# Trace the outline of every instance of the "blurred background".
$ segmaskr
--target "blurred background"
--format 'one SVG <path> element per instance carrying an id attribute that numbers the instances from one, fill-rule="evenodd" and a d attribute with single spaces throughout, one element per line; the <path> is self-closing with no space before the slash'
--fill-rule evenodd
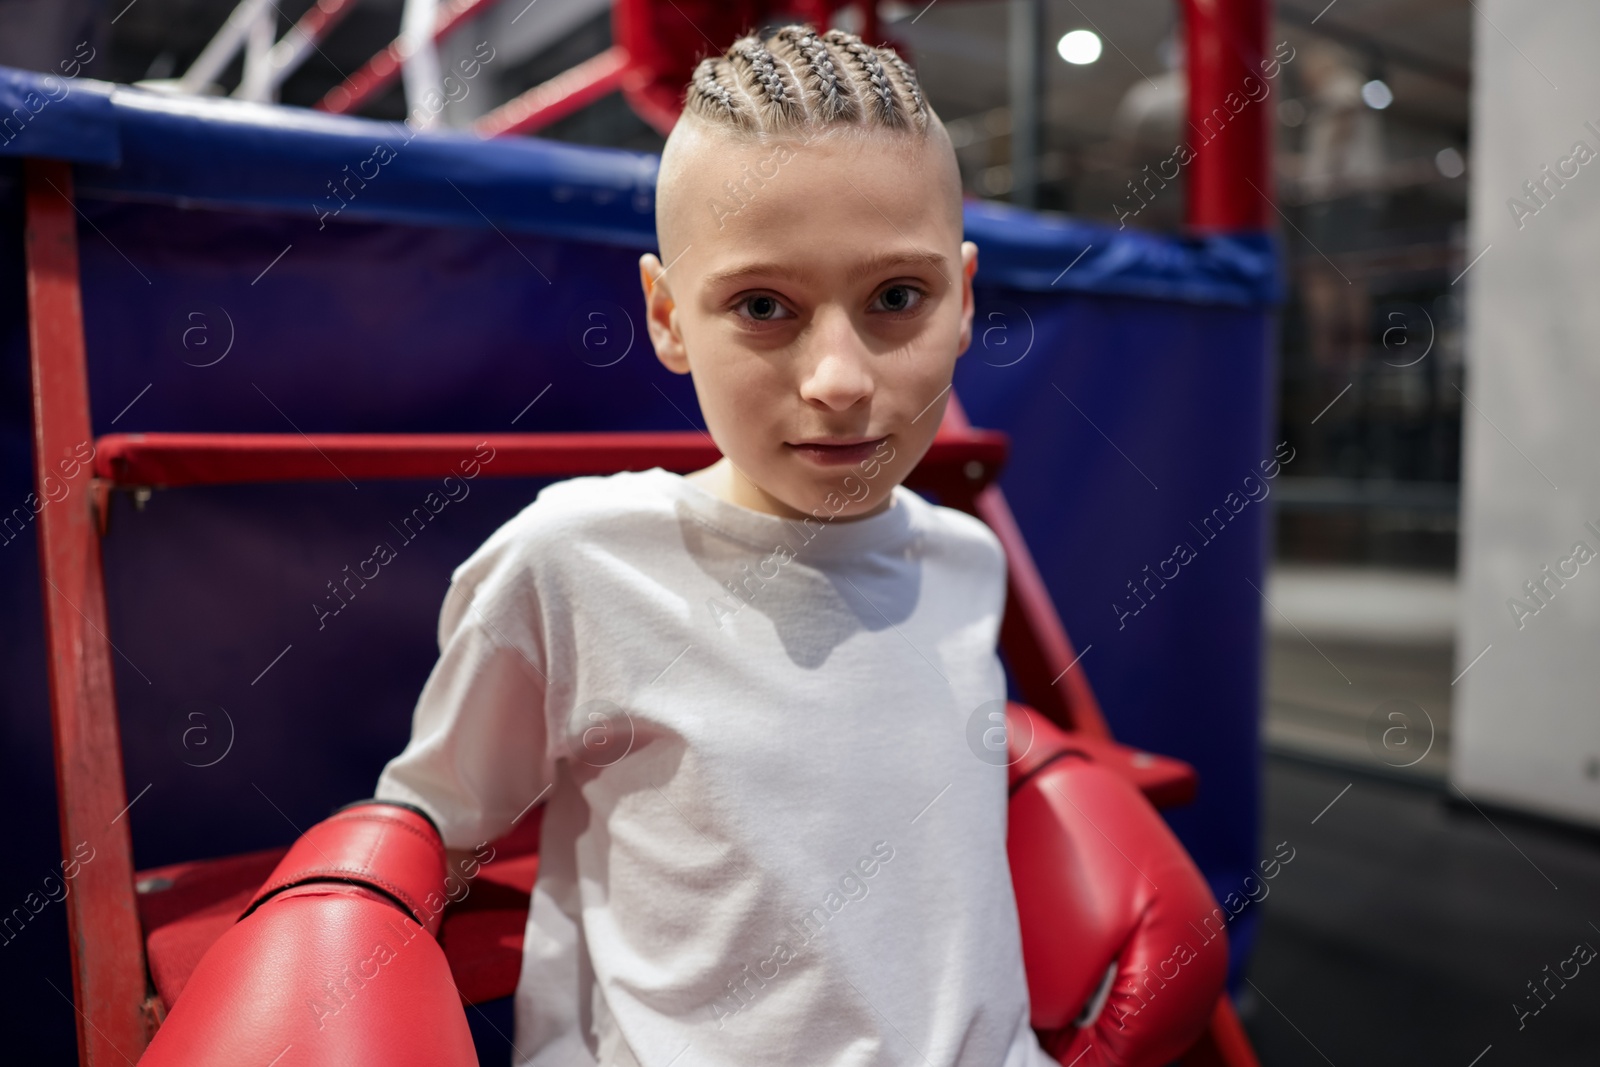
<path id="1" fill-rule="evenodd" d="M 1271 122 L 1284 297 L 1276 321 L 1276 436 L 1297 450 L 1292 468 L 1274 483 L 1264 612 L 1264 841 L 1307 843 L 1264 902 L 1259 935 L 1238 1007 L 1264 1064 L 1409 1064 L 1427 1062 L 1542 1066 L 1600 1063 L 1600 977 L 1584 975 L 1536 1006 L 1527 994 L 1579 941 L 1600 945 L 1600 716 L 1594 684 L 1573 663 L 1593 657 L 1600 579 L 1583 579 L 1558 604 L 1523 583 L 1573 550 L 1572 541 L 1600 542 L 1583 523 L 1596 521 L 1596 335 L 1585 312 L 1600 178 L 1522 188 L 1583 138 L 1599 149 L 1600 93 L 1567 40 L 1600 41 L 1582 4 L 1475 4 L 1473 0 L 1279 0 L 1272 9 L 1269 52 L 1284 61 L 1262 105 Z M 950 130 L 969 197 L 1160 233 L 1180 229 L 1185 169 L 1168 178 L 1175 146 L 1184 141 L 1186 91 L 1182 21 L 1171 0 L 879 3 L 883 30 L 916 66 L 926 94 Z M 0 65 L 51 70 L 81 40 L 94 44 L 86 76 L 172 88 L 235 9 L 234 0 L 0 0 Z M 471 54 L 469 41 L 488 36 L 499 55 L 465 100 L 447 105 L 435 121 L 461 128 L 613 43 L 606 0 L 508 0 L 475 16 L 484 33 L 456 35 L 439 46 L 445 66 Z M 396 37 L 401 28 L 401 0 L 361 0 L 279 87 L 245 85 L 243 54 L 219 68 L 204 90 L 308 107 Z M 1489 676 L 1473 697 L 1484 709 L 1470 730 L 1461 708 L 1472 674 L 1497 668 L 1523 627 L 1507 597 L 1568 617 L 1537 621 L 1566 628 L 1560 666 Z M 615 93 L 540 130 L 540 137 L 583 144 L 659 151 L 663 138 Z M 1505 531 L 1516 509 L 1549 509 L 1505 479 L 1565 493 L 1545 536 L 1519 539 Z M 1540 755 L 1519 763 L 1516 782 L 1476 769 L 1470 744 L 1482 752 L 1513 733 Z M 1565 327 L 1528 305 L 1524 311 L 1557 333 L 1544 360 L 1538 330 L 1493 307 L 1559 298 L 1576 317 Z M 1464 439 L 1486 452 L 1469 504 L 1480 509 L 1478 532 L 1464 537 Z M 302 0 L 263 5 L 264 43 L 279 37 L 312 6 Z M 1499 368 L 1468 381 L 1464 369 L 1472 313 Z M 398 81 L 360 112 L 397 121 L 407 114 L 405 87 Z M 1542 237 L 1524 236 L 1514 197 L 1534 212 L 1559 202 L 1567 219 L 1541 218 Z M 1463 1024 L 1488 1017 L 1519 1036 L 1490 1043 L 1461 1035 Z M 1528 145 L 1516 141 L 1529 116 L 1555 112 L 1555 132 Z M 1483 78 L 1496 75 L 1503 92 L 1486 104 Z M 1492 189 L 1473 170 L 1500 160 Z M 1559 280 L 1540 273 L 1547 257 L 1561 258 Z"/>

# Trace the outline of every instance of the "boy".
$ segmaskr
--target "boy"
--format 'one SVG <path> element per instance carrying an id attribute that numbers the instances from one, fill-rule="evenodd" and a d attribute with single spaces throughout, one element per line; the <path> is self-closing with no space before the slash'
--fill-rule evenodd
<path id="1" fill-rule="evenodd" d="M 963 240 L 960 179 L 950 141 L 902 59 L 846 33 L 790 25 L 763 39 L 748 37 L 698 67 L 658 172 L 657 220 L 660 255 L 640 259 L 649 333 L 661 363 L 692 378 L 719 462 L 684 477 L 658 468 L 551 484 L 455 571 L 439 622 L 440 658 L 419 698 L 410 745 L 383 770 L 375 795 L 424 807 L 455 854 L 501 835 L 534 803 L 544 802 L 540 871 L 531 901 L 515 1010 L 518 1067 L 756 1067 L 764 1064 L 1031 1067 L 1051 1063 L 1033 1035 L 1006 849 L 1006 771 L 967 747 L 968 718 L 1006 693 L 995 645 L 1005 597 L 1005 563 L 997 538 L 976 518 L 928 503 L 901 485 L 937 432 L 956 360 L 970 343 L 977 247 Z"/>

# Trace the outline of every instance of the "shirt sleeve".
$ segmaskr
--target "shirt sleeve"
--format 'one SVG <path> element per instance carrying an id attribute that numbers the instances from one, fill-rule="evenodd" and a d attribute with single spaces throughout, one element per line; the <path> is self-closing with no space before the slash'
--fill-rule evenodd
<path id="1" fill-rule="evenodd" d="M 522 649 L 453 582 L 446 597 L 439 628 L 440 656 L 424 686 L 414 712 L 411 737 L 405 749 L 383 768 L 374 794 L 378 799 L 403 801 L 419 806 L 435 819 L 447 848 L 468 849 L 499 838 L 547 792 L 555 777 L 545 712 L 546 678 L 536 648 Z"/>

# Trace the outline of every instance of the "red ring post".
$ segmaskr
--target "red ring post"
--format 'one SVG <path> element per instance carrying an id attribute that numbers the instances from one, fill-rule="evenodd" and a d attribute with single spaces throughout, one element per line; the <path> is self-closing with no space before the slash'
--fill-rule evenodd
<path id="1" fill-rule="evenodd" d="M 1196 156 L 1189 169 L 1186 223 L 1194 230 L 1215 232 L 1266 230 L 1274 214 L 1270 148 L 1273 128 L 1270 95 L 1252 101 L 1246 78 L 1271 85 L 1262 73 L 1270 15 L 1270 0 L 1182 0 L 1185 21 L 1188 80 L 1187 131 Z M 1228 106 L 1230 95 L 1237 112 Z"/>

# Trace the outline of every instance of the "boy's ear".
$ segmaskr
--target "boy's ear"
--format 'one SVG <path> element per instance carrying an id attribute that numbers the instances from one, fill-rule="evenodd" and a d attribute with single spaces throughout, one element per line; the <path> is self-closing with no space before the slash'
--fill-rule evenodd
<path id="1" fill-rule="evenodd" d="M 973 280 L 978 264 L 978 247 L 972 241 L 964 241 L 961 246 L 962 260 L 962 297 L 961 328 L 957 356 L 963 355 L 969 347 L 972 337 L 972 325 L 975 309 L 975 303 L 973 291 Z"/>
<path id="2" fill-rule="evenodd" d="M 678 329 L 675 315 L 676 305 L 664 275 L 664 268 L 658 257 L 651 253 L 644 253 L 639 261 L 646 316 L 646 327 L 659 361 L 674 373 L 683 374 L 690 372 L 685 347 Z"/>

